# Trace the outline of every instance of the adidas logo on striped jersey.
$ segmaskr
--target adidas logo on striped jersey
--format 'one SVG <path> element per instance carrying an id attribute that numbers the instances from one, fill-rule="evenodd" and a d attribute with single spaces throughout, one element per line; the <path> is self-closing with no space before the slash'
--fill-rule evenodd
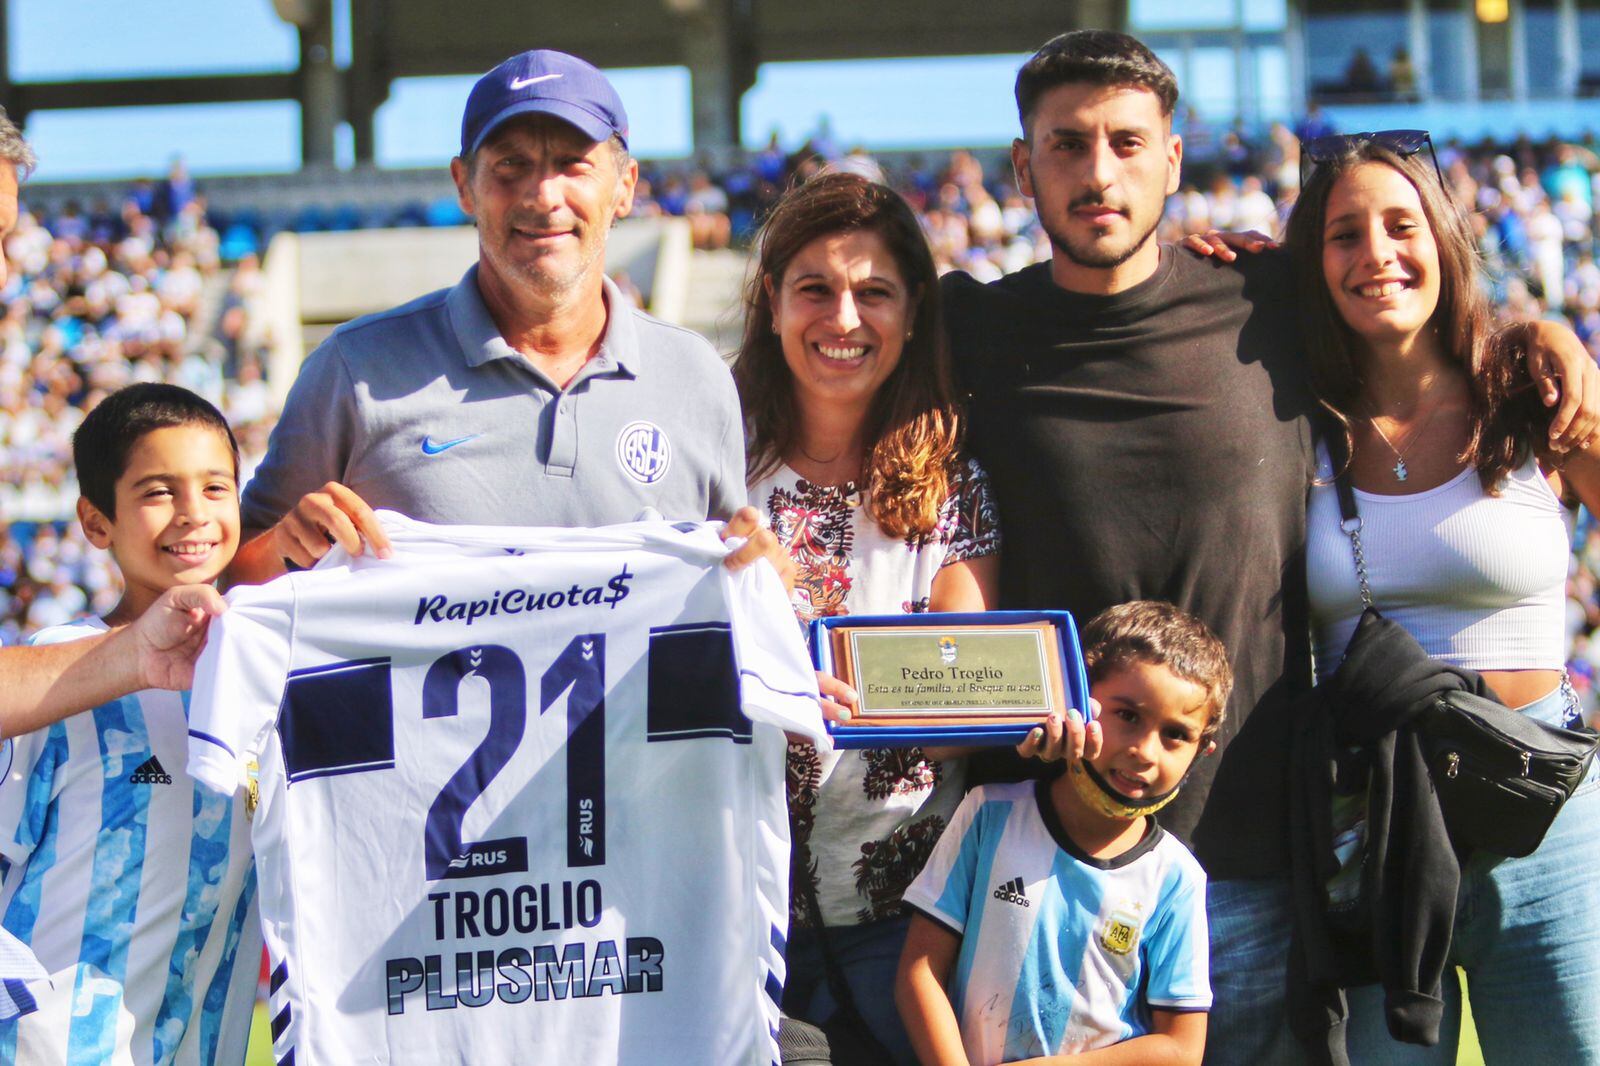
<path id="1" fill-rule="evenodd" d="M 996 888 L 993 894 L 994 898 L 1005 902 L 1009 902 L 1027 908 L 1032 905 L 1026 896 L 1023 882 L 1020 877 L 1016 877 Z"/>
<path id="2" fill-rule="evenodd" d="M 132 784 L 156 784 L 171 785 L 173 780 L 169 773 L 165 770 L 157 758 L 152 756 L 137 768 L 131 775 L 129 779 Z"/>

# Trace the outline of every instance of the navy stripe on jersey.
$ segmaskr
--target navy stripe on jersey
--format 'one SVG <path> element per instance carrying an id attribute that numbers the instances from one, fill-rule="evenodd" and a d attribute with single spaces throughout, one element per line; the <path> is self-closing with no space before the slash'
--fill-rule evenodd
<path id="1" fill-rule="evenodd" d="M 231 757 L 238 757 L 231 747 L 219 738 L 199 730 L 190 729 L 187 734 L 193 738 L 201 740 L 216 746 L 227 753 Z"/>
<path id="2" fill-rule="evenodd" d="M 288 675 L 277 724 L 288 782 L 393 768 L 395 757 L 394 731 L 389 657 L 379 657 L 336 663 L 293 671 Z"/>
<path id="3" fill-rule="evenodd" d="M 0 994 L 0 1020 L 7 1020 L 30 1013 L 36 1009 L 36 1004 L 25 983 L 19 979 L 6 978 L 0 985 L 4 992 Z"/>
<path id="4" fill-rule="evenodd" d="M 659 634 L 664 635 L 711 631 L 721 631 L 732 632 L 729 623 L 714 621 L 703 621 L 701 622 L 683 623 L 672 625 L 650 627 L 650 632 L 652 636 Z"/>
<path id="5" fill-rule="evenodd" d="M 602 865 L 606 862 L 605 731 L 605 635 L 596 633 L 576 635 L 542 674 L 540 716 L 551 710 L 563 692 L 568 696 L 565 712 L 567 728 L 566 755 L 567 783 L 567 865 L 571 868 Z"/>
<path id="6" fill-rule="evenodd" d="M 267 1008 L 272 1017 L 270 1023 L 273 1051 L 280 1066 L 293 1063 L 295 1047 L 299 1040 L 299 1034 L 290 1031 L 294 1018 L 289 990 L 285 987 L 290 977 L 288 959 L 283 959 L 274 967 L 270 975 Z"/>
<path id="7" fill-rule="evenodd" d="M 815 696 L 808 692 L 784 689 L 771 684 L 757 672 L 750 670 L 740 670 L 740 676 L 748 677 L 756 681 L 769 691 L 777 694 L 799 698 L 815 700 Z"/>
<path id="8" fill-rule="evenodd" d="M 753 725 L 741 708 L 738 674 L 730 625 L 718 622 L 652 627 L 649 634 L 647 736 L 650 742 L 710 738 L 730 739 L 737 743 L 751 743 Z"/>

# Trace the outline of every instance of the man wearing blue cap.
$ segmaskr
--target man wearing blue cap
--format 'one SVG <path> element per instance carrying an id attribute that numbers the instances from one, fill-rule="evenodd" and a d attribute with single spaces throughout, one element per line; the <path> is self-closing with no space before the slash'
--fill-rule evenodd
<path id="1" fill-rule="evenodd" d="M 601 71 L 573 56 L 541 49 L 510 58 L 477 81 L 463 115 L 460 155 L 450 163 L 461 207 L 477 221 L 480 258 L 456 286 L 339 327 L 305 362 L 241 505 L 244 527 L 258 532 L 240 550 L 230 576 L 256 582 L 316 561 L 336 542 L 357 553 L 364 542 L 381 555 L 389 548 L 371 508 L 384 506 L 428 522 L 588 527 L 630 520 L 645 512 L 676 519 L 727 518 L 727 535 L 751 538 L 729 561 L 739 567 L 765 554 L 787 574 L 787 555 L 745 502 L 742 422 L 730 375 L 705 339 L 634 310 L 604 273 L 605 244 L 612 223 L 631 210 L 638 169 L 627 150 L 628 124 L 622 102 Z"/>

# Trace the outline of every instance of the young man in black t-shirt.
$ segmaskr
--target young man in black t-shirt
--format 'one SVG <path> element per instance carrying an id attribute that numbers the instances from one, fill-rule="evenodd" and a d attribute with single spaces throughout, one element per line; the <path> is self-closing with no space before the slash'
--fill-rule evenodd
<path id="1" fill-rule="evenodd" d="M 1311 682 L 1302 562 L 1306 491 L 1313 470 L 1308 398 L 1296 350 L 1293 293 L 1280 266 L 1260 258 L 1229 267 L 1162 246 L 1153 238 L 1167 196 L 1178 187 L 1183 144 L 1170 125 L 1178 90 L 1169 69 L 1133 38 L 1105 31 L 1079 31 L 1050 41 L 1019 72 L 1016 91 L 1025 135 L 1012 145 L 1016 173 L 1052 242 L 1053 259 L 986 286 L 958 273 L 943 281 L 953 353 L 971 399 L 971 445 L 991 475 L 1007 545 L 1002 564 L 1003 606 L 1065 608 L 1084 619 L 1117 602 L 1164 599 L 1202 618 L 1227 645 L 1237 679 L 1216 758 L 1203 760 L 1160 821 L 1193 844 L 1213 880 L 1213 1010 L 1208 1061 L 1266 1063 L 1298 1059 L 1281 1017 L 1261 999 L 1281 1001 L 1288 916 L 1282 815 L 1283 707 Z M 1231 917 L 1247 918 L 1264 948 L 1237 959 L 1239 944 L 1218 942 Z M 1230 881 L 1250 891 L 1219 914 L 1215 901 L 1232 899 Z"/>

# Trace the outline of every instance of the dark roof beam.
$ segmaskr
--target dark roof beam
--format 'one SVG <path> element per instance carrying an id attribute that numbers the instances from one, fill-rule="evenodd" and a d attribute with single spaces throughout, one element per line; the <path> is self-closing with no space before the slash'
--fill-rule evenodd
<path id="1" fill-rule="evenodd" d="M 13 83 L 7 86 L 7 106 L 14 116 L 22 117 L 34 111 L 47 110 L 208 103 L 222 103 L 296 99 L 299 76 L 294 72 L 260 74 L 111 79 L 90 81 Z"/>

